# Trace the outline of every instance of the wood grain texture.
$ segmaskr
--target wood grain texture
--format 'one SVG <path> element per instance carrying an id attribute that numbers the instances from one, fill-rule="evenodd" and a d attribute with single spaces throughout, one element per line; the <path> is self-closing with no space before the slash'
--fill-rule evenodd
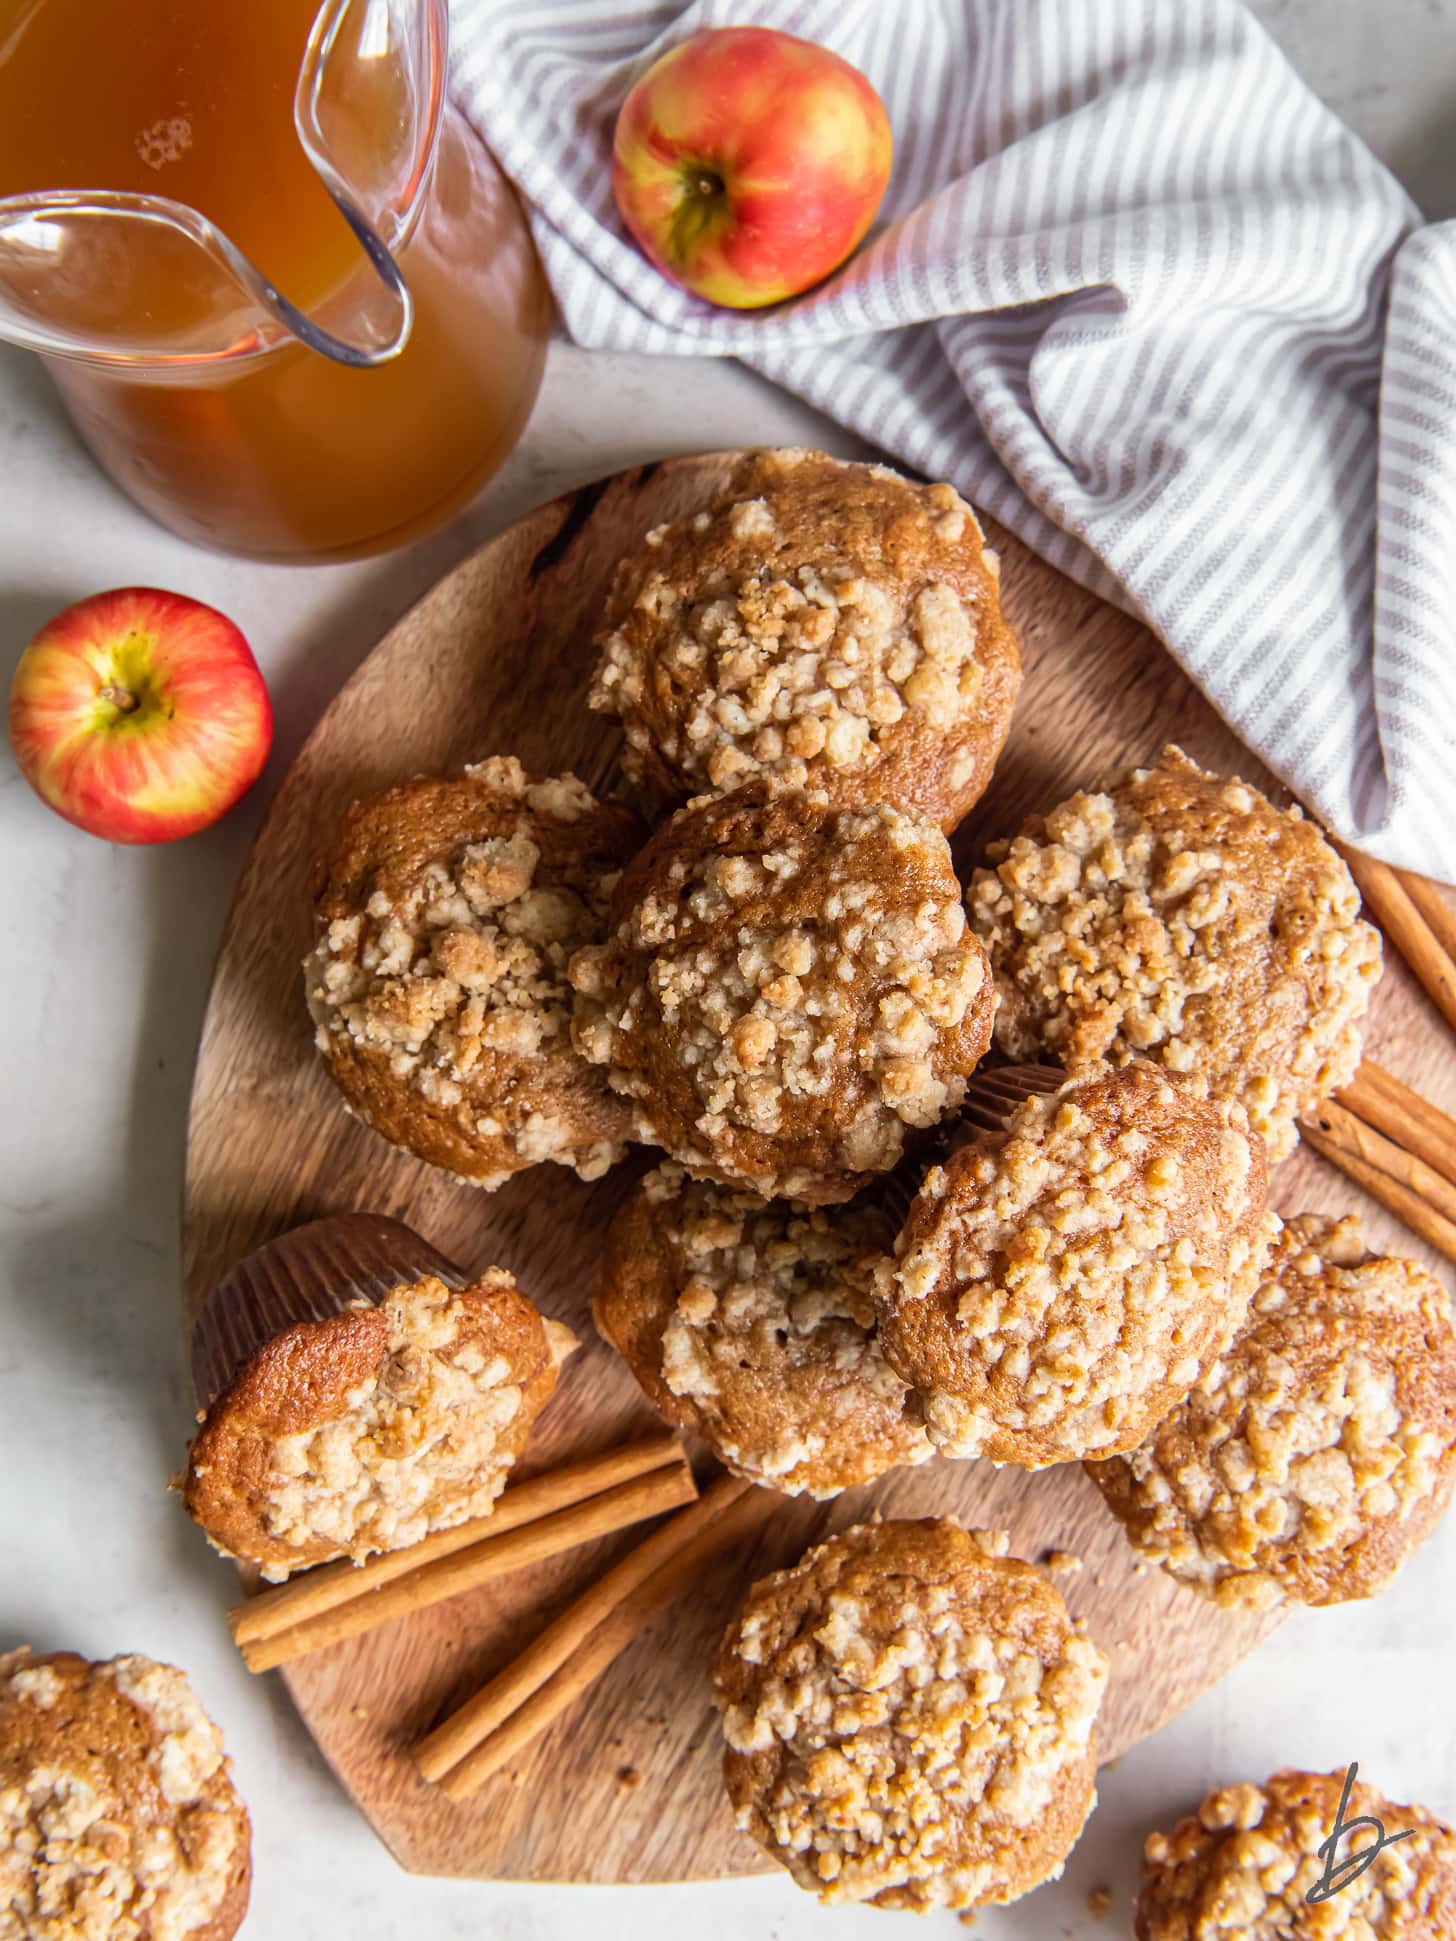
<path id="1" fill-rule="evenodd" d="M 492 1197 L 425 1167 L 347 1118 L 311 1047 L 298 968 L 308 942 L 310 867 L 353 797 L 406 776 L 508 751 L 542 772 L 572 768 L 595 787 L 614 783 L 618 734 L 584 708 L 594 623 L 616 559 L 651 526 L 701 504 L 732 462 L 722 454 L 637 468 L 537 510 L 468 559 L 390 633 L 336 698 L 283 785 L 242 876 L 223 940 L 201 1046 L 190 1119 L 184 1230 L 186 1317 L 239 1256 L 289 1224 L 356 1206 L 402 1218 L 467 1268 L 499 1263 L 583 1338 L 522 1466 L 523 1475 L 643 1432 L 653 1421 L 632 1380 L 594 1335 L 587 1312 L 603 1228 L 632 1168 L 589 1188 L 556 1166 L 537 1167 Z M 1015 1553 L 1036 1560 L 1053 1548 L 1080 1554 L 1086 1568 L 1060 1583 L 1114 1663 L 1099 1736 L 1103 1758 L 1116 1757 L 1195 1698 L 1268 1633 L 1276 1619 L 1224 1614 L 1153 1570 L 1135 1575 L 1132 1553 L 1079 1469 L 1026 1473 L 938 1461 L 818 1505 L 786 1498 L 759 1537 L 706 1572 L 698 1591 L 623 1655 L 584 1700 L 474 1799 L 454 1806 L 416 1774 L 404 1751 L 503 1665 L 642 1532 L 613 1538 L 301 1662 L 284 1674 L 297 1706 L 334 1769 L 402 1865 L 416 1871 L 479 1877 L 644 1882 L 738 1875 L 768 1864 L 734 1828 L 719 1785 L 719 1744 L 705 1674 L 722 1628 L 753 1577 L 795 1559 L 809 1542 L 876 1509 L 893 1516 L 952 1511 L 971 1523 L 1009 1528 Z M 992 530 L 1003 557 L 1003 599 L 1021 639 L 1027 678 L 1009 744 L 989 792 L 955 840 L 963 874 L 988 840 L 1113 765 L 1152 758 L 1175 738 L 1198 760 L 1281 793 L 1147 632 Z M 1456 1045 L 1400 963 L 1391 962 L 1375 1002 L 1369 1045 L 1380 1062 L 1448 1110 L 1456 1108 Z M 1415 1239 L 1307 1150 L 1276 1174 L 1275 1202 L 1285 1210 L 1364 1211 L 1373 1242 L 1421 1254 Z M 219 1625 L 234 1589 L 219 1576 Z"/>

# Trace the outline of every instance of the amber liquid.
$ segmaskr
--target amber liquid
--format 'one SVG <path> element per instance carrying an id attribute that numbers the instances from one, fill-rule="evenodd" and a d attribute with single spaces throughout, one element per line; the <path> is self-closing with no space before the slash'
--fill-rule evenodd
<path id="1" fill-rule="evenodd" d="M 369 370 L 348 369 L 297 343 L 178 371 L 145 356 L 120 372 L 65 358 L 50 365 L 78 427 L 108 472 L 147 509 L 191 538 L 268 558 L 337 556 L 393 543 L 447 516 L 474 493 L 514 445 L 539 385 L 550 306 L 517 202 L 469 128 L 448 109 L 432 174 L 399 261 L 416 303 L 413 335 L 397 359 Z M 128 190 L 173 198 L 204 214 L 299 308 L 347 318 L 354 279 L 373 280 L 354 238 L 305 156 L 293 123 L 293 92 L 318 0 L 0 0 L 0 193 L 70 189 Z M 177 287 L 142 271 L 119 286 L 134 309 L 137 344 L 155 347 Z M 128 317 L 111 320 L 124 341 Z"/>

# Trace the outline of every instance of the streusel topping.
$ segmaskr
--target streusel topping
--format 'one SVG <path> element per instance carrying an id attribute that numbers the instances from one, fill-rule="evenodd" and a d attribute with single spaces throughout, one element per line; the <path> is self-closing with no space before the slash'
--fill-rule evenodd
<path id="1" fill-rule="evenodd" d="M 1357 1221 L 1305 1215 L 1287 1222 L 1265 1266 L 1244 1327 L 1232 1345 L 1142 1447 L 1117 1460 L 1088 1467 L 1140 1551 L 1224 1605 L 1269 1606 L 1284 1597 L 1317 1605 L 1371 1594 L 1387 1583 L 1441 1514 L 1456 1479 L 1456 1338 L 1445 1291 L 1417 1262 L 1364 1254 Z"/>
<path id="2" fill-rule="evenodd" d="M 486 1515 L 506 1483 L 514 1451 L 501 1446 L 522 1405 L 523 1393 L 506 1356 L 484 1352 L 470 1329 L 471 1303 L 437 1279 L 429 1278 L 391 1292 L 379 1305 L 388 1329 L 386 1354 L 368 1380 L 348 1395 L 349 1412 L 329 1422 L 272 1440 L 263 1458 L 273 1483 L 264 1521 L 269 1534 L 296 1546 L 321 1538 L 358 1561 L 375 1552 L 407 1547 L 430 1532 Z M 557 1360 L 569 1350 L 574 1338 L 559 1323 L 545 1323 Z M 488 1269 L 477 1286 L 515 1286 L 503 1269 Z M 289 1574 L 281 1566 L 264 1566 L 263 1575 L 275 1581 Z"/>
<path id="3" fill-rule="evenodd" d="M 1002 1000 L 996 1026 L 998 1044 L 1013 1058 L 1033 1058 L 1043 1046 L 1070 1068 L 1145 1055 L 1174 1070 L 1202 1072 L 1217 1094 L 1242 1098 L 1274 1161 L 1293 1150 L 1296 1118 L 1351 1080 L 1360 1058 L 1360 1022 L 1382 965 L 1379 934 L 1359 918 L 1360 898 L 1346 865 L 1297 807 L 1281 813 L 1248 784 L 1212 776 L 1169 747 L 1156 768 L 1134 770 L 1095 793 L 1079 793 L 989 852 L 996 867 L 976 872 L 967 898 L 971 921 L 990 953 Z"/>
<path id="4" fill-rule="evenodd" d="M 1104 1656 L 1071 1622 L 1059 1593 L 1041 1572 L 1005 1556 L 1005 1535 L 969 1532 L 944 1519 L 857 1525 L 810 1551 L 797 1567 L 760 1580 L 724 1639 L 715 1678 L 726 1743 L 725 1780 L 740 1824 L 821 1900 L 922 1910 L 1004 1902 L 1060 1871 L 1093 1803 L 1093 1726 L 1108 1671 Z"/>
<path id="5" fill-rule="evenodd" d="M 785 450 L 753 454 L 741 463 L 713 507 L 649 533 L 641 550 L 619 567 L 589 704 L 625 724 L 627 774 L 667 800 L 734 786 L 760 773 L 828 790 L 840 801 L 886 800 L 953 827 L 981 791 L 1006 732 L 1020 674 L 1016 647 L 999 609 L 998 566 L 969 507 L 948 484 L 916 485 L 883 466 L 847 464 L 813 451 Z"/>
<path id="6" fill-rule="evenodd" d="M 210 1927 L 231 1894 L 241 1903 L 247 1865 L 247 1819 L 228 1779 L 221 1738 L 180 1671 L 133 1655 L 93 1666 L 67 1653 L 36 1661 L 24 1649 L 0 1657 L 0 1936 L 5 1941 L 180 1941 Z"/>
<path id="7" fill-rule="evenodd" d="M 1361 1782 L 1354 1784 L 1345 1817 L 1368 1822 L 1337 1849 L 1338 1865 L 1371 1843 L 1368 1816 L 1382 1821 L 1388 1835 L 1409 1831 L 1411 1836 L 1388 1846 L 1329 1897 L 1311 1904 L 1306 1895 L 1325 1880 L 1326 1858 L 1320 1851 L 1336 1824 L 1345 1775 L 1281 1771 L 1262 1788 L 1243 1783 L 1215 1791 L 1169 1834 L 1154 1833 L 1146 1843 L 1135 1930 L 1139 1941 L 1226 1941 L 1235 1934 L 1247 1941 L 1456 1941 L 1456 1834 L 1423 1808 L 1396 1804 Z"/>
<path id="8" fill-rule="evenodd" d="M 760 1194 L 818 1201 L 848 1197 L 867 1175 L 894 1166 L 908 1128 L 932 1126 L 957 1104 L 988 1039 L 991 988 L 983 951 L 968 932 L 946 841 L 937 829 L 885 806 L 833 811 L 816 797 L 749 786 L 731 796 L 699 800 L 672 820 L 623 877 L 607 945 L 577 953 L 570 970 L 578 995 L 575 1040 L 586 1057 L 609 1067 L 612 1086 L 634 1104 L 637 1136 L 659 1144 L 693 1173 L 744 1184 Z"/>
<path id="9" fill-rule="evenodd" d="M 476 1175 L 486 1187 L 498 1186 L 518 1167 L 551 1159 L 595 1180 L 622 1156 L 625 1146 L 605 1100 L 574 1098 L 585 1082 L 571 1049 L 567 965 L 573 950 L 602 936 L 610 894 L 629 849 L 606 808 L 572 775 L 532 781 L 515 758 L 493 758 L 453 781 L 410 783 L 354 812 L 384 825 L 364 866 L 336 872 L 360 879 L 324 898 L 314 951 L 303 968 L 319 1049 L 333 1061 L 342 1047 L 383 1066 L 397 1090 L 415 1095 L 418 1111 L 438 1114 L 468 1147 L 502 1156 L 500 1167 Z M 418 816 L 420 836 L 406 827 Z"/>
<path id="10" fill-rule="evenodd" d="M 931 1438 L 944 1452 L 1033 1466 L 1134 1446 L 1205 1371 L 1242 1319 L 1255 1283 L 1264 1238 L 1265 1168 L 1262 1147 L 1240 1103 L 1208 1099 L 1200 1082 L 1140 1065 L 1066 1083 L 1057 1094 L 1030 1097 L 1014 1111 L 1006 1135 L 983 1134 L 927 1174 L 896 1244 L 897 1263 L 882 1275 L 882 1339 L 887 1355 L 921 1397 Z"/>
<path id="11" fill-rule="evenodd" d="M 886 1213 L 862 1200 L 830 1212 L 690 1179 L 680 1166 L 670 1163 L 649 1174 L 609 1235 L 603 1287 L 593 1309 L 600 1328 L 671 1417 L 697 1429 L 727 1466 L 759 1483 L 823 1497 L 933 1453 L 904 1388 L 878 1349 L 872 1287 L 875 1269 L 894 1236 Z"/>

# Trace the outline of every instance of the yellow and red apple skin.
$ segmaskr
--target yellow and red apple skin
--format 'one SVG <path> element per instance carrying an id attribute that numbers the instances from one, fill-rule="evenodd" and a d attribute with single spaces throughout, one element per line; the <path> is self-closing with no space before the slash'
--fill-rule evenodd
<path id="1" fill-rule="evenodd" d="M 780 301 L 820 282 L 847 258 L 870 228 L 890 177 L 893 147 L 890 123 L 878 94 L 859 71 L 829 50 L 772 28 L 706 29 L 667 53 L 632 87 L 619 113 L 614 139 L 613 190 L 621 216 L 637 244 L 663 275 L 722 307 L 752 308 Z M 695 185 L 721 181 L 721 196 Z"/>
<path id="2" fill-rule="evenodd" d="M 219 819 L 256 780 L 266 761 L 272 738 L 272 711 L 263 679 L 242 632 L 220 612 L 185 596 L 141 586 L 100 593 L 71 607 L 46 624 L 23 652 L 12 683 L 8 730 L 19 767 L 48 806 L 84 831 L 116 843 L 159 843 L 190 835 Z"/>

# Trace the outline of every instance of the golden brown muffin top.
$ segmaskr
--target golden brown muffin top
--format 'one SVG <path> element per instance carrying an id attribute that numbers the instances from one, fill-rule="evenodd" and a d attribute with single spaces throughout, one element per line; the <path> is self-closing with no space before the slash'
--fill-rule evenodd
<path id="1" fill-rule="evenodd" d="M 1346 1774 L 1315 1775 L 1287 1769 L 1274 1775 L 1263 1788 L 1244 1783 L 1215 1791 L 1169 1834 L 1154 1833 L 1147 1841 L 1135 1929 L 1138 1941 L 1226 1941 L 1235 1934 L 1245 1941 L 1456 1941 L 1456 1835 L 1422 1808 L 1394 1804 L 1367 1785 L 1356 1782 L 1343 1821 L 1370 1815 L 1383 1822 L 1387 1837 L 1414 1828 L 1413 1837 L 1388 1845 L 1365 1869 L 1324 1900 L 1309 1904 L 1305 1895 L 1325 1879 L 1326 1860 L 1319 1850 L 1336 1826 Z M 1368 1846 L 1374 1830 L 1363 1827 L 1336 1848 L 1337 1864 Z"/>
<path id="2" fill-rule="evenodd" d="M 875 1266 L 888 1250 L 893 1230 L 884 1211 L 862 1201 L 829 1212 L 691 1179 L 671 1161 L 648 1176 L 619 1211 L 607 1238 L 602 1287 L 592 1309 L 599 1331 L 625 1358 L 655 1405 L 674 1423 L 696 1429 L 733 1471 L 772 1488 L 824 1497 L 932 1454 L 906 1391 L 877 1348 L 872 1288 Z"/>
<path id="3" fill-rule="evenodd" d="M 639 551 L 621 563 L 610 598 L 590 704 L 623 720 L 628 776 L 668 803 L 769 773 L 791 786 L 820 788 L 840 803 L 885 801 L 951 830 L 983 792 L 1008 730 L 1020 679 L 1017 644 L 1000 611 L 999 566 L 970 508 L 948 484 L 916 485 L 883 466 L 847 463 L 810 450 L 754 452 L 741 460 L 710 508 L 650 532 Z"/>
<path id="4" fill-rule="evenodd" d="M 602 936 L 610 894 L 622 866 L 646 835 L 635 816 L 618 804 L 598 802 L 574 776 L 533 780 L 514 758 L 493 758 L 450 778 L 417 778 L 355 804 L 321 872 L 316 899 L 316 945 L 303 970 L 319 1047 L 353 1107 L 378 1131 L 436 1163 L 492 1188 L 523 1167 L 549 1158 L 596 1179 L 622 1155 L 627 1113 L 571 1048 L 566 965 L 573 950 Z"/>
<path id="5" fill-rule="evenodd" d="M 1138 1550 L 1224 1605 L 1268 1606 L 1282 1599 L 1321 1605 L 1370 1595 L 1387 1585 L 1444 1510 L 1456 1478 L 1456 1340 L 1445 1290 L 1416 1262 L 1365 1254 L 1354 1216 L 1336 1222 L 1305 1214 L 1287 1222 L 1263 1269 L 1246 1323 L 1233 1344 L 1141 1447 L 1116 1461 L 1088 1466 Z"/>
<path id="6" fill-rule="evenodd" d="M 1052 1095 L 1030 1097 L 1014 1110 L 1006 1135 L 981 1134 L 927 1174 L 896 1242 L 896 1265 L 881 1278 L 881 1339 L 887 1356 L 921 1398 L 931 1439 L 947 1453 L 1036 1466 L 1135 1446 L 1211 1364 L 1244 1316 L 1266 1237 L 1263 1145 L 1237 1101 L 1207 1099 L 1201 1082 L 1141 1064 L 1070 1080 Z"/>
<path id="7" fill-rule="evenodd" d="M 1280 813 L 1252 786 L 1203 772 L 1176 748 L 1167 748 L 1158 767 L 1130 771 L 1091 793 L 1079 793 L 988 851 L 995 868 L 977 871 L 967 896 L 971 922 L 990 952 L 1001 998 L 997 1042 L 1012 1058 L 1032 1058 L 1044 1047 L 1070 1068 L 1145 1055 L 1174 1070 L 1204 1073 L 1216 1094 L 1241 1098 L 1275 1162 L 1293 1150 L 1297 1117 L 1350 1081 L 1360 1060 L 1360 1022 L 1382 965 L 1379 934 L 1359 919 L 1360 896 L 1343 861 L 1297 807 Z"/>
<path id="8" fill-rule="evenodd" d="M 233 1788 L 220 1732 L 202 1710 L 184 1673 L 135 1654 L 93 1664 L 72 1653 L 34 1654 L 24 1648 L 0 1656 L 0 1932 L 19 1941 L 229 1941 L 247 1909 L 250 1873 L 250 1826 L 246 1809 Z"/>
<path id="9" fill-rule="evenodd" d="M 1106 1679 L 1106 1659 L 1070 1619 L 1060 1593 L 1040 1571 L 1006 1556 L 1005 1536 L 967 1531 L 951 1519 L 858 1524 L 808 1552 L 797 1566 L 761 1579 L 725 1636 L 714 1676 L 726 1741 L 725 1782 L 740 1825 L 821 1900 L 923 1910 L 1006 1902 L 1059 1872 L 1094 1802 L 1094 1721 Z"/>
<path id="10" fill-rule="evenodd" d="M 542 1317 L 505 1270 L 493 1268 L 459 1291 L 431 1276 L 392 1289 L 378 1305 L 362 1304 L 287 1328 L 262 1345 L 200 1419 L 182 1486 L 186 1507 L 218 1549 L 259 1563 L 270 1582 L 324 1559 L 405 1548 L 427 1534 L 488 1514 L 575 1341 L 569 1330 Z"/>
<path id="11" fill-rule="evenodd" d="M 673 818 L 624 872 L 613 899 L 609 940 L 573 958 L 576 1043 L 587 1058 L 609 1067 L 612 1085 L 633 1104 L 635 1136 L 659 1145 L 695 1174 L 813 1203 L 842 1199 L 899 1158 L 907 1128 L 928 1127 L 954 1108 L 989 1039 L 993 993 L 984 953 L 967 928 L 947 842 L 936 828 L 884 805 L 835 810 L 814 795 L 773 791 L 760 780 L 724 797 L 701 798 Z"/>

